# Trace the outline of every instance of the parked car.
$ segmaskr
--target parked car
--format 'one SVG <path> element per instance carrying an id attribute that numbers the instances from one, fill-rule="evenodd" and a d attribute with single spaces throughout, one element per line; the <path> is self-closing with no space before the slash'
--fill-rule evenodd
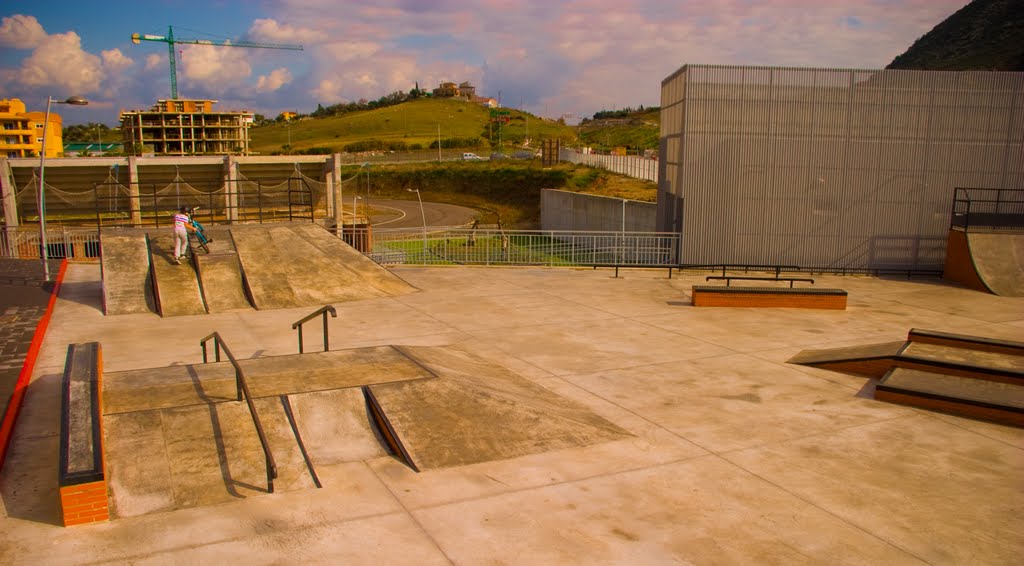
<path id="1" fill-rule="evenodd" d="M 479 161 L 483 159 L 474 153 L 466 152 L 462 154 L 462 160 L 467 161 Z"/>
<path id="2" fill-rule="evenodd" d="M 508 156 L 502 153 L 497 152 L 490 154 L 490 160 L 493 161 L 498 161 L 508 159 Z"/>

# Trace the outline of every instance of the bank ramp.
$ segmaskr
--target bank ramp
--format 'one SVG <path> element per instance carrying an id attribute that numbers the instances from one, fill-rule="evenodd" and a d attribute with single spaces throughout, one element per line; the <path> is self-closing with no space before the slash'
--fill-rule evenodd
<path id="1" fill-rule="evenodd" d="M 156 309 L 150 273 L 150 257 L 146 230 L 129 228 L 102 229 L 99 236 L 101 248 L 101 264 L 104 313 L 108 315 L 151 313 Z"/>
<path id="2" fill-rule="evenodd" d="M 875 399 L 1024 427 L 1024 343 L 912 328 L 906 341 L 822 350 L 804 350 L 787 362 L 879 379 L 874 392 Z"/>
<path id="3" fill-rule="evenodd" d="M 955 230 L 950 230 L 947 245 L 947 253 L 944 276 L 947 279 L 975 289 L 1002 296 L 1020 297 L 1024 295 L 1024 232 L 974 231 Z"/>
<path id="4" fill-rule="evenodd" d="M 103 230 L 100 237 L 105 314 L 159 313 L 162 317 L 230 312 L 255 308 L 260 310 L 322 306 L 327 304 L 402 295 L 417 289 L 371 260 L 320 226 L 310 223 L 276 223 L 209 228 L 206 233 L 214 238 L 209 253 L 198 251 L 180 265 L 173 263 L 173 239 L 169 230 L 123 229 Z"/>
<path id="5" fill-rule="evenodd" d="M 262 310 L 301 307 L 398 295 L 414 291 L 413 287 L 354 250 L 320 226 L 300 223 L 282 223 L 269 225 L 231 227 L 230 233 L 241 264 L 248 291 L 256 308 Z"/>

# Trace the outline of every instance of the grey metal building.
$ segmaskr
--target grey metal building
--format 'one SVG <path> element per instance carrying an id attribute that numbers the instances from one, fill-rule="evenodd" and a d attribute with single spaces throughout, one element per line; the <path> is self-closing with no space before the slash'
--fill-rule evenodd
<path id="1" fill-rule="evenodd" d="M 662 81 L 661 138 L 657 230 L 682 233 L 681 262 L 693 264 L 774 264 L 838 270 L 942 270 L 954 188 L 1024 189 L 1024 73 L 907 71 L 686 65 Z"/>

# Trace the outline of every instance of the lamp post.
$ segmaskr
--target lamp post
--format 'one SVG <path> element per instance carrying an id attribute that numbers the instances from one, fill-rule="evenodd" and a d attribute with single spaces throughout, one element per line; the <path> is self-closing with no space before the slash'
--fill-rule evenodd
<path id="1" fill-rule="evenodd" d="M 88 101 L 84 97 L 73 96 L 61 101 L 48 96 L 47 107 L 44 120 L 42 143 L 40 152 L 39 183 L 37 199 L 39 214 L 41 254 L 44 281 L 49 281 L 48 250 L 46 235 L 45 208 L 45 193 L 44 189 L 46 146 L 47 135 L 50 128 L 49 120 L 52 103 L 75 105 L 87 105 Z"/>
<path id="2" fill-rule="evenodd" d="M 364 206 L 364 210 L 366 218 L 366 223 L 369 228 L 370 224 L 369 206 L 370 190 L 370 162 L 364 162 L 360 167 L 366 169 L 367 186 Z"/>
<path id="3" fill-rule="evenodd" d="M 426 262 L 427 238 L 425 216 L 420 191 L 417 187 L 417 189 L 405 189 L 410 192 L 416 192 L 421 212 L 421 214 L 423 229 L 423 250 L 422 255 L 424 265 Z"/>
<path id="4" fill-rule="evenodd" d="M 103 156 L 102 138 L 101 129 L 99 125 L 97 125 L 98 142 L 98 146 L 99 156 Z"/>
<path id="5" fill-rule="evenodd" d="M 361 199 L 361 197 L 355 194 L 353 197 L 352 218 L 353 216 L 352 227 L 352 244 L 357 250 L 362 251 L 362 246 L 357 244 L 356 230 L 357 226 L 357 201 Z"/>

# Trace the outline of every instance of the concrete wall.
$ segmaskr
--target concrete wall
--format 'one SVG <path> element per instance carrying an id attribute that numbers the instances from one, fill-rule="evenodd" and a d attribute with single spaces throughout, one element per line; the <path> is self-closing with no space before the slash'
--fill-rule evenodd
<path id="1" fill-rule="evenodd" d="M 569 231 L 654 232 L 657 204 L 638 201 L 569 192 L 551 189 L 546 189 L 541 192 L 541 230 Z"/>

